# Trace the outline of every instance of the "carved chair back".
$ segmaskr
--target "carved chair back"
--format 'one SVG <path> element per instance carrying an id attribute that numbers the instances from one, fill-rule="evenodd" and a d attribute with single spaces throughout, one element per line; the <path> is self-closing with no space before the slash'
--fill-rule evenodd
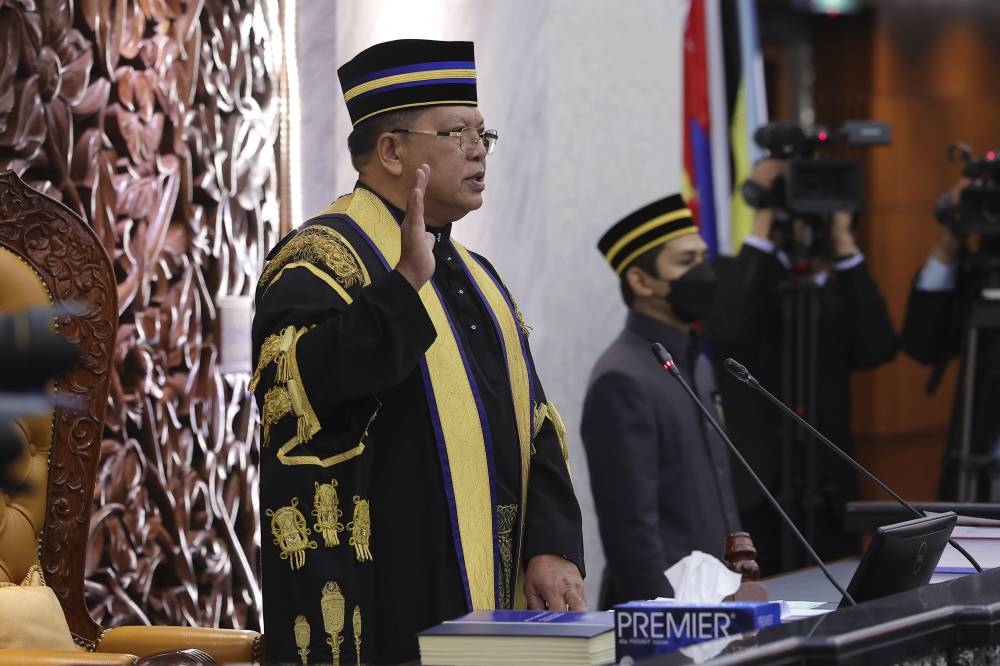
<path id="1" fill-rule="evenodd" d="M 62 304 L 85 305 L 72 315 L 58 319 L 58 331 L 81 349 L 77 365 L 53 383 L 52 390 L 59 395 L 77 396 L 84 407 L 79 410 L 57 407 L 45 416 L 17 419 L 16 430 L 23 439 L 24 452 L 11 471 L 29 486 L 26 491 L 5 495 L 0 502 L 0 579 L 19 583 L 31 565 L 40 563 L 47 583 L 58 597 L 76 642 L 91 647 L 98 639 L 101 628 L 89 615 L 84 596 L 85 557 L 95 479 L 97 474 L 118 324 L 116 281 L 109 256 L 90 226 L 62 204 L 28 187 L 12 170 L 0 175 L 0 312 Z"/>

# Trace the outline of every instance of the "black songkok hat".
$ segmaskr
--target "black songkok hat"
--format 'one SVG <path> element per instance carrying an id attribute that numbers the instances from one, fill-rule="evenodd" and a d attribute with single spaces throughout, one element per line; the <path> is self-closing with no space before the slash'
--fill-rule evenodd
<path id="1" fill-rule="evenodd" d="M 691 212 L 680 194 L 674 194 L 649 204 L 623 218 L 604 234 L 598 242 L 598 249 L 619 276 L 639 257 L 648 251 L 664 244 L 676 237 L 697 232 Z"/>
<path id="2" fill-rule="evenodd" d="M 424 106 L 447 105 L 477 106 L 476 78 L 473 43 L 407 39 L 377 44 L 363 51 L 337 70 L 353 126 L 382 113 Z"/>

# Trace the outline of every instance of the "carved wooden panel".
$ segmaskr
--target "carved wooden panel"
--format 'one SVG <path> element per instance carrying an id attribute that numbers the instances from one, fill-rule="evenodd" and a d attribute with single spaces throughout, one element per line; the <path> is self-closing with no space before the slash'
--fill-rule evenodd
<path id="1" fill-rule="evenodd" d="M 221 297 L 251 294 L 265 253 L 279 232 L 277 148 L 280 107 L 277 4 L 271 0 L 0 0 L 0 169 L 13 168 L 27 183 L 61 201 L 87 219 L 114 263 L 120 317 L 86 557 L 86 592 L 92 618 L 107 626 L 129 623 L 182 624 L 259 629 L 260 601 L 257 567 L 260 533 L 256 522 L 257 454 L 256 414 L 243 373 L 224 375 L 218 369 L 216 303 Z"/>

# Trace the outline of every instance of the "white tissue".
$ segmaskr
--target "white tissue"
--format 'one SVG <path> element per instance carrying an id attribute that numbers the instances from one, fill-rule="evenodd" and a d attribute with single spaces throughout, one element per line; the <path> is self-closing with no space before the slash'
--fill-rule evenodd
<path id="1" fill-rule="evenodd" d="M 735 593 L 738 589 L 742 580 L 741 575 L 728 569 L 720 560 L 703 552 L 696 550 L 676 563 L 664 572 L 674 591 L 674 598 L 676 602 L 699 603 L 719 603 L 726 597 Z"/>
<path id="2" fill-rule="evenodd" d="M 718 656 L 729 643 L 739 638 L 739 635 L 734 635 L 701 642 L 679 648 L 679 651 L 690 659 L 696 664 L 700 664 L 710 660 Z"/>

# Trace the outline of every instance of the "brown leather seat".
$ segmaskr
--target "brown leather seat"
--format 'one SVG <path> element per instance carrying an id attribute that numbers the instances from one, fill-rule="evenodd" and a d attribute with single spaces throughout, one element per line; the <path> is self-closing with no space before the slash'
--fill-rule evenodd
<path id="1" fill-rule="evenodd" d="M 82 356 L 76 367 L 53 384 L 55 393 L 78 396 L 86 406 L 79 411 L 59 407 L 44 415 L 17 419 L 14 427 L 24 443 L 24 452 L 8 472 L 28 486 L 29 490 L 0 497 L 0 582 L 20 583 L 32 565 L 40 565 L 47 584 L 54 590 L 79 650 L 74 652 L 47 650 L 0 650 L 0 664 L 133 663 L 137 658 L 169 650 L 199 648 L 218 661 L 256 662 L 261 636 L 251 631 L 181 627 L 120 627 L 106 630 L 91 619 L 84 600 L 84 576 L 86 544 L 118 324 L 117 293 L 111 262 L 97 237 L 85 222 L 59 203 L 27 187 L 12 171 L 0 175 L 0 313 L 64 303 L 86 303 L 88 311 L 59 321 L 60 333 L 80 346 Z"/>

